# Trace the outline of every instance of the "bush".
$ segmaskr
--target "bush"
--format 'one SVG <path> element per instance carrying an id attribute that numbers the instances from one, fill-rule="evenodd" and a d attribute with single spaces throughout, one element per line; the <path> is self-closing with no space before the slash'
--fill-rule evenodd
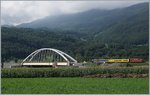
<path id="1" fill-rule="evenodd" d="M 27 78 L 44 77 L 81 77 L 89 75 L 98 74 L 114 74 L 118 73 L 123 74 L 129 74 L 133 73 L 138 74 L 148 74 L 149 70 L 148 66 L 145 66 L 141 67 L 112 67 L 114 68 L 110 67 L 100 67 L 84 68 L 15 68 L 7 69 L 9 68 L 5 69 L 7 68 L 2 69 L 1 76 L 3 78 Z"/>

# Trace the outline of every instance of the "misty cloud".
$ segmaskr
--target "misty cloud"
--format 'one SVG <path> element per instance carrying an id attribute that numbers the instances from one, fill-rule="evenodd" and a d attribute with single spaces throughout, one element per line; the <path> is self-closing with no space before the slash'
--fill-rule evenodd
<path id="1" fill-rule="evenodd" d="M 16 25 L 21 23 L 28 22 L 41 18 L 45 17 L 46 16 L 58 15 L 63 14 L 67 14 L 80 12 L 92 9 L 110 9 L 126 7 L 135 4 L 144 2 L 142 1 L 1 1 L 1 24 L 4 25 L 2 24 Z"/>

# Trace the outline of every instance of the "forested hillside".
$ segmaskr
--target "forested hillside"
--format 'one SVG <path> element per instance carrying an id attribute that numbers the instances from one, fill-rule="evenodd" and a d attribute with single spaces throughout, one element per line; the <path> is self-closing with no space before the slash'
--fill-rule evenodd
<path id="1" fill-rule="evenodd" d="M 70 32 L 60 31 L 54 32 L 52 32 L 56 30 L 42 30 L 44 29 L 39 30 L 26 28 L 15 28 L 2 27 L 2 61 L 15 60 L 23 59 L 24 58 L 32 52 L 37 49 L 46 47 L 59 49 L 69 54 L 79 61 L 85 61 L 83 60 L 90 61 L 94 58 L 121 58 L 140 57 L 146 59 L 148 59 L 148 43 L 138 44 L 128 44 L 130 43 L 124 44 L 117 43 L 115 42 L 107 43 L 101 42 L 103 43 L 99 43 L 95 40 L 88 39 L 84 39 L 88 36 L 87 35 L 82 33 Z"/>
<path id="2" fill-rule="evenodd" d="M 49 17 L 39 20 L 26 24 L 22 24 L 16 27 L 1 27 L 2 47 L 2 61 L 16 60 L 23 59 L 32 52 L 37 49 L 46 47 L 59 49 L 67 53 L 72 56 L 79 61 L 90 61 L 94 58 L 124 58 L 139 57 L 148 60 L 148 56 L 149 54 L 148 50 L 149 46 L 149 8 L 148 3 L 143 3 L 120 9 L 108 10 L 97 10 L 95 9 L 80 13 L 68 15 L 59 16 L 55 17 Z M 20 27 L 26 27 L 24 28 L 18 28 Z"/>
<path id="3" fill-rule="evenodd" d="M 124 23 L 124 21 L 129 21 L 133 23 L 137 23 L 135 22 L 138 21 L 138 18 L 145 19 L 145 16 L 148 20 L 149 10 L 149 4 L 147 3 L 143 3 L 135 5 L 129 7 L 118 9 L 109 10 L 105 10 L 93 9 L 88 11 L 72 14 L 67 14 L 55 16 L 48 16 L 42 19 L 39 19 L 29 23 L 25 23 L 20 25 L 18 25 L 18 27 L 31 28 L 38 28 L 45 27 L 50 29 L 54 29 L 69 30 L 79 32 L 84 32 L 94 34 L 96 34 L 100 32 L 104 31 L 113 27 L 115 26 L 113 25 L 117 25 L 121 23 Z M 133 21 L 131 20 L 135 18 L 136 21 Z"/>
<path id="4" fill-rule="evenodd" d="M 74 32 L 58 31 L 54 33 L 52 30 L 41 29 L 35 30 L 37 29 L 23 28 L 17 28 L 13 27 L 9 28 L 5 27 L 2 27 L 2 58 L 4 58 L 4 60 L 9 59 L 18 58 L 20 59 L 25 57 L 33 51 L 37 49 L 47 47 L 56 48 L 67 52 L 73 55 L 71 51 L 74 51 L 74 48 L 76 48 L 76 45 L 81 43 L 82 42 L 80 39 L 80 37 L 81 39 L 83 34 L 76 33 Z"/>

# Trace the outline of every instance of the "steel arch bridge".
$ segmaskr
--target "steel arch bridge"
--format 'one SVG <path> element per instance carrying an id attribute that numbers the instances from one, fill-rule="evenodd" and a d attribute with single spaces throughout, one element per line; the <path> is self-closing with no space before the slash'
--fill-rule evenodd
<path id="1" fill-rule="evenodd" d="M 68 66 L 76 64 L 77 62 L 76 60 L 67 54 L 57 49 L 49 48 L 41 48 L 43 49 L 39 49 L 33 52 L 25 58 L 21 64 L 23 66 L 55 66 L 53 65 L 60 66 Z"/>

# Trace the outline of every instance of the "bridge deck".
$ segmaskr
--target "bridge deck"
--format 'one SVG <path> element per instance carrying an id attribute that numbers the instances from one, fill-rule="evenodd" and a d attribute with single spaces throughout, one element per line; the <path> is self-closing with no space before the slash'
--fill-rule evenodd
<path id="1" fill-rule="evenodd" d="M 40 65 L 47 66 L 51 66 L 55 64 L 58 65 L 68 65 L 68 63 L 66 62 L 58 62 L 56 63 L 23 63 L 24 66 L 35 65 L 35 66 Z"/>

